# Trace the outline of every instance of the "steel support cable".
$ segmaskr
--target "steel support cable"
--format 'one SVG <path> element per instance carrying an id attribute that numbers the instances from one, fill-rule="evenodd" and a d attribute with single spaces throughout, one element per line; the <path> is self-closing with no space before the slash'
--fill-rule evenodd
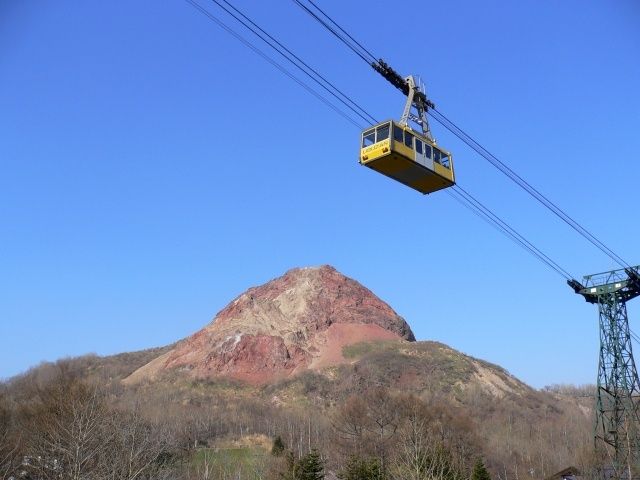
<path id="1" fill-rule="evenodd" d="M 497 231 L 535 257 L 551 269 L 563 277 L 566 278 L 564 274 L 545 261 L 524 243 L 506 229 L 502 227 L 497 223 L 488 215 L 476 207 L 459 193 L 451 189 L 445 191 L 451 198 L 469 210 L 475 215 L 486 222 Z"/>
<path id="2" fill-rule="evenodd" d="M 548 266 L 569 281 L 573 277 L 563 268 L 512 227 L 506 222 L 473 196 L 467 191 L 458 185 L 455 185 L 452 190 L 466 200 L 470 204 L 474 205 L 479 212 L 484 216 L 490 218 L 495 225 L 502 231 L 506 233 L 509 237 L 514 239 L 528 251 Z"/>
<path id="3" fill-rule="evenodd" d="M 432 117 L 482 156 L 549 210 L 607 256 L 623 267 L 630 267 L 630 264 L 623 259 L 585 228 L 544 195 L 505 164 L 492 154 L 438 110 L 434 108 L 428 111 Z M 306 11 L 367 63 L 372 63 L 368 60 L 332 28 L 298 0 L 293 0 Z M 312 0 L 307 0 L 317 9 L 333 24 L 343 32 L 373 59 L 374 63 L 379 61 L 375 56 L 336 22 L 325 12 L 315 5 Z M 434 111 L 442 117 L 440 118 L 433 114 Z"/>
<path id="4" fill-rule="evenodd" d="M 234 13 L 227 8 L 218 0 L 210 0 L 268 45 L 307 76 L 368 124 L 372 122 L 378 123 L 375 118 L 352 101 L 351 98 L 339 89 L 302 59 L 252 20 L 245 14 L 233 5 L 228 0 L 222 0 Z M 259 34 L 255 29 L 260 30 Z M 239 18 L 236 13 L 241 17 Z M 251 26 L 246 23 L 247 21 Z"/>
<path id="5" fill-rule="evenodd" d="M 450 120 L 444 114 L 435 108 L 430 111 L 431 116 L 439 123 L 469 146 L 515 183 L 519 186 L 540 203 L 603 253 L 623 267 L 630 267 L 630 264 L 625 261 L 557 205 L 508 166 L 485 148 L 472 137 Z"/>
<path id="6" fill-rule="evenodd" d="M 193 0 L 184 0 L 189 4 L 230 34 L 281 72 L 299 85 L 319 100 L 344 118 L 355 126 L 361 131 L 363 127 L 358 122 L 337 107 L 305 83 L 290 72 L 284 67 L 260 50 L 214 15 L 199 4 Z"/>
<path id="7" fill-rule="evenodd" d="M 312 0 L 306 0 L 317 10 L 335 26 L 360 48 L 364 52 L 371 57 L 371 61 L 376 62 L 378 61 L 378 58 L 374 55 L 365 47 L 352 36 L 345 30 L 336 22 L 323 10 Z"/>
<path id="8" fill-rule="evenodd" d="M 561 267 L 538 249 L 493 212 L 465 190 L 456 185 L 457 196 L 447 191 L 452 197 L 489 223 L 523 248 L 528 251 L 546 265 L 565 278 L 571 277 Z M 266 60 L 288 77 L 293 80 L 349 121 L 360 130 L 363 129 L 356 122 L 288 71 L 251 43 L 193 0 L 184 0 L 210 19 L 246 46 Z"/>
<path id="9" fill-rule="evenodd" d="M 629 332 L 632 339 L 635 341 L 636 345 L 639 345 L 640 347 L 640 337 L 632 331 L 630 327 L 629 329 Z"/>
<path id="10" fill-rule="evenodd" d="M 314 12 L 305 5 L 299 0 L 292 0 L 322 25 L 331 33 L 343 43 L 366 63 L 371 66 L 371 62 L 367 59 L 363 53 L 359 51 L 342 36 L 333 28 L 322 19 Z M 374 61 L 378 61 L 375 58 Z"/>

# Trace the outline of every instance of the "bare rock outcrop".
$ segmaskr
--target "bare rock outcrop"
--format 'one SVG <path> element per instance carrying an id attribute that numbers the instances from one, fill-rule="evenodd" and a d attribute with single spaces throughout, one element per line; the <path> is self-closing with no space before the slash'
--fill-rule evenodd
<path id="1" fill-rule="evenodd" d="M 320 368 L 344 362 L 342 347 L 358 342 L 395 339 L 415 340 L 409 325 L 388 305 L 358 282 L 343 275 L 334 268 L 326 265 L 320 267 L 296 268 L 263 285 L 249 289 L 234 300 L 218 313 L 211 323 L 191 336 L 177 343 L 175 347 L 134 372 L 125 381 L 130 384 L 145 379 L 152 379 L 165 370 L 179 370 L 198 378 L 226 376 L 252 383 L 265 383 L 310 368 Z"/>

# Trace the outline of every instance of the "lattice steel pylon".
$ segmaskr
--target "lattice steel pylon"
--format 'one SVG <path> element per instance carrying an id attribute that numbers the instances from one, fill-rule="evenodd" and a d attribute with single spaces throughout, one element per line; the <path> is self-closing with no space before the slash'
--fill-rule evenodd
<path id="1" fill-rule="evenodd" d="M 572 279 L 568 282 L 575 292 L 583 296 L 587 302 L 598 305 L 599 311 L 600 346 L 597 384 L 596 415 L 594 438 L 596 449 L 606 454 L 610 463 L 602 473 L 608 478 L 631 480 L 640 478 L 640 383 L 632 351 L 631 336 L 628 320 L 626 302 L 640 295 L 640 267 L 631 267 L 584 277 L 584 284 Z"/>

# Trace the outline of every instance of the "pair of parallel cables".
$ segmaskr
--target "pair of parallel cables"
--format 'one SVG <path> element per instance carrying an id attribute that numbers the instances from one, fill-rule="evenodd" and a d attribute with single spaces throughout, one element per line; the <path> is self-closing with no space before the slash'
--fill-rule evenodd
<path id="1" fill-rule="evenodd" d="M 218 7 L 296 68 L 339 103 L 341 107 L 333 103 L 326 97 L 248 40 L 195 0 L 184 0 L 261 57 L 308 92 L 356 127 L 361 130 L 372 124 L 379 123 L 373 116 L 319 72 L 227 0 L 210 0 Z M 436 108 L 432 108 L 428 110 L 432 118 L 465 143 L 483 158 L 607 256 L 622 267 L 629 267 L 630 265 L 548 198 L 489 151 Z M 451 189 L 445 191 L 453 198 L 536 258 L 556 273 L 570 281 L 573 276 L 462 187 L 456 185 Z M 363 61 L 374 68 L 383 61 L 375 56 L 343 28 L 312 0 L 307 0 L 306 4 L 300 0 L 292 1 L 326 29 Z"/>

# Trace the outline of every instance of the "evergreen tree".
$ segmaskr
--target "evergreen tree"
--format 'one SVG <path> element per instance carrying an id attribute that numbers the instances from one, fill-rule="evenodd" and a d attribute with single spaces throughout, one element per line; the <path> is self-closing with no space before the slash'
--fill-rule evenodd
<path id="1" fill-rule="evenodd" d="M 491 477 L 482 460 L 479 457 L 474 466 L 471 478 L 471 480 L 491 480 Z"/>
<path id="2" fill-rule="evenodd" d="M 324 463 L 321 458 L 319 453 L 315 449 L 300 459 L 295 470 L 295 480 L 320 480 L 324 479 Z"/>
<path id="3" fill-rule="evenodd" d="M 271 452 L 272 455 L 278 457 L 282 455 L 285 449 L 285 446 L 283 441 L 279 435 L 274 439 L 272 447 Z"/>
<path id="4" fill-rule="evenodd" d="M 352 455 L 338 477 L 342 480 L 383 480 L 383 476 L 379 460 L 374 458 L 366 459 L 356 455 Z"/>

